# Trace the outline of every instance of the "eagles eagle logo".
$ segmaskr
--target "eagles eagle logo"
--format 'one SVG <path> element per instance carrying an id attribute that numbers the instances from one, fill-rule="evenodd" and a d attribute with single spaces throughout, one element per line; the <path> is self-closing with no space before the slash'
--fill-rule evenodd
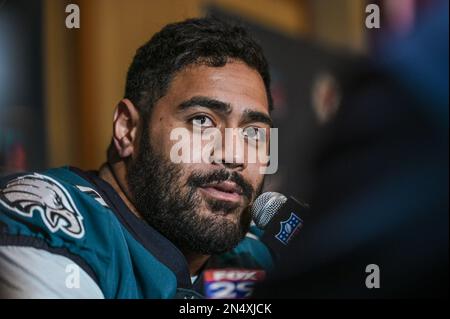
<path id="1" fill-rule="evenodd" d="M 52 233 L 60 230 L 71 237 L 80 238 L 84 237 L 84 227 L 82 222 L 83 218 L 77 209 L 72 199 L 69 194 L 60 183 L 50 177 L 36 173 L 33 174 L 21 176 L 10 181 L 4 189 L 0 189 L 0 203 L 11 210 L 25 217 L 33 217 L 33 213 L 40 213 L 42 220 Z"/>

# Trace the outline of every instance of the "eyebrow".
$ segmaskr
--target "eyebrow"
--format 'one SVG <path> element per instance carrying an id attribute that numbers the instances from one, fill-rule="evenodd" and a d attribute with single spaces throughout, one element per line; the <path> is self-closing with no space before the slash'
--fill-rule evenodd
<path id="1" fill-rule="evenodd" d="M 242 117 L 242 121 L 246 123 L 253 122 L 258 122 L 266 124 L 270 126 L 271 127 L 273 127 L 273 123 L 271 117 L 268 115 L 264 113 L 257 111 L 246 109 L 248 110 L 245 110 Z"/>
<path id="2" fill-rule="evenodd" d="M 179 104 L 178 109 L 182 111 L 191 108 L 200 106 L 201 107 L 209 108 L 210 109 L 223 114 L 229 114 L 232 110 L 232 106 L 228 103 L 213 98 L 202 96 L 195 96 Z M 268 125 L 271 127 L 274 125 L 270 116 L 262 112 L 256 111 L 250 109 L 246 109 L 241 117 L 241 121 L 245 123 L 256 122 L 260 122 Z"/>
<path id="3" fill-rule="evenodd" d="M 228 103 L 215 99 L 207 97 L 201 96 L 194 96 L 188 100 L 183 102 L 178 106 L 179 110 L 185 110 L 192 107 L 197 107 L 199 106 L 211 109 L 215 111 L 220 113 L 227 114 L 231 113 L 232 109 L 231 105 Z"/>

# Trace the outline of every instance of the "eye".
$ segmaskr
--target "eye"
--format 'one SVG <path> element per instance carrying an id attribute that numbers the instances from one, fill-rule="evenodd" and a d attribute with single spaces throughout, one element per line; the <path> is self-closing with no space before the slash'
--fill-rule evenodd
<path id="1" fill-rule="evenodd" d="M 199 115 L 190 119 L 193 125 L 203 127 L 210 127 L 214 126 L 214 124 L 213 122 L 208 116 L 204 115 Z"/>
<path id="2" fill-rule="evenodd" d="M 243 129 L 242 133 L 243 137 L 254 141 L 258 141 L 260 140 L 264 141 L 266 136 L 265 133 L 265 129 L 257 127 L 248 127 L 244 129 Z"/>

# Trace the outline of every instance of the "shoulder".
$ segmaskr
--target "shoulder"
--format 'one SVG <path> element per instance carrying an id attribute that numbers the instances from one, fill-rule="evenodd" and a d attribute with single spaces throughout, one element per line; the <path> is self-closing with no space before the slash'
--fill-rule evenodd
<path id="1" fill-rule="evenodd" d="M 106 204 L 95 190 L 88 182 L 66 168 L 59 168 L 41 172 L 34 172 L 5 177 L 0 180 L 0 206 L 2 226 L 7 228 L 7 232 L 11 234 L 17 233 L 31 235 L 45 234 L 52 237 L 56 236 L 63 239 L 81 240 L 86 237 L 87 226 L 92 220 L 101 218 L 105 221 L 110 218 L 111 214 L 107 213 L 108 208 Z"/>
<path id="2" fill-rule="evenodd" d="M 107 280 L 109 273 L 108 266 L 117 261 L 114 256 L 114 249 L 122 249 L 126 246 L 121 225 L 94 185 L 71 169 L 64 167 L 40 172 L 23 173 L 5 177 L 0 179 L 0 249 L 8 249 L 8 253 L 12 256 L 17 255 L 18 250 L 10 247 L 18 247 L 32 248 L 49 253 L 53 256 L 52 260 L 58 260 L 58 256 L 66 257 L 80 267 L 96 282 L 100 285 L 101 290 L 110 297 L 115 288 L 115 284 Z"/>
<path id="3" fill-rule="evenodd" d="M 0 191 L 0 206 L 3 212 L 13 219 L 18 222 L 22 221 L 31 224 L 38 225 L 42 223 L 42 230 L 51 233 L 61 232 L 70 237 L 77 238 L 83 238 L 85 234 L 85 229 L 83 221 L 83 217 L 74 201 L 73 194 L 74 190 L 72 185 L 68 185 L 58 178 L 49 174 L 33 172 L 3 179 Z"/>
<path id="4" fill-rule="evenodd" d="M 112 249 L 126 245 L 120 242 L 122 229 L 115 216 L 96 190 L 88 181 L 68 168 L 64 167 L 40 172 L 34 172 L 18 174 L 0 179 L 0 246 L 31 247 L 47 251 L 51 253 L 68 257 L 91 273 L 111 263 Z"/>

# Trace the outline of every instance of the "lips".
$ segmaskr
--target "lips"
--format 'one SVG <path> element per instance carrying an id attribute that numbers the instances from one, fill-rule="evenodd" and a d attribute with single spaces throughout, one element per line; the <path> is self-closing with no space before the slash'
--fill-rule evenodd
<path id="1" fill-rule="evenodd" d="M 230 181 L 224 181 L 224 182 L 208 184 L 201 187 L 200 189 L 208 195 L 217 199 L 226 201 L 235 202 L 240 202 L 242 195 L 242 188 L 235 183 Z"/>

